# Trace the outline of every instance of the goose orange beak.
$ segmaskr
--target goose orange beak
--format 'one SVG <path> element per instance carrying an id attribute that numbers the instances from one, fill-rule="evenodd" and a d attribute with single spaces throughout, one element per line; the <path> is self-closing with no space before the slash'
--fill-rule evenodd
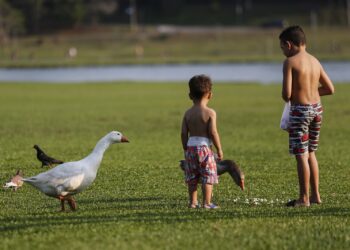
<path id="1" fill-rule="evenodd" d="M 123 136 L 122 135 L 121 142 L 128 142 L 130 141 L 126 138 L 128 137 Z"/>
<path id="2" fill-rule="evenodd" d="M 241 180 L 239 185 L 243 192 L 244 190 L 244 179 Z"/>

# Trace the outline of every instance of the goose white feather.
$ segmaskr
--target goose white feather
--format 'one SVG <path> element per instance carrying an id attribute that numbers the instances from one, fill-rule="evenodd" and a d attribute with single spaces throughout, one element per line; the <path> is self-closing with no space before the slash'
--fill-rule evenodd
<path id="1" fill-rule="evenodd" d="M 52 197 L 59 198 L 63 202 L 65 200 L 72 201 L 75 207 L 75 201 L 70 197 L 84 190 L 92 184 L 95 179 L 104 154 L 104 153 L 111 144 L 122 142 L 128 142 L 127 138 L 117 131 L 112 131 L 99 140 L 92 152 L 86 157 L 81 160 L 72 162 L 67 162 L 57 166 L 54 168 L 35 176 L 23 179 L 23 181 L 30 184 L 45 194 Z M 62 205 L 62 210 L 64 210 L 64 202 Z"/>

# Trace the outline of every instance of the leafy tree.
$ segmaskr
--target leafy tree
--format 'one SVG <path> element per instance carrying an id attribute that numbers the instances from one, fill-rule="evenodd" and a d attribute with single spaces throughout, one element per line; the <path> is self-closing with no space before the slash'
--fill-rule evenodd
<path id="1" fill-rule="evenodd" d="M 5 39 L 9 36 L 12 36 L 24 33 L 24 20 L 23 16 L 20 11 L 14 8 L 5 0 L 0 0 L 0 38 Z"/>

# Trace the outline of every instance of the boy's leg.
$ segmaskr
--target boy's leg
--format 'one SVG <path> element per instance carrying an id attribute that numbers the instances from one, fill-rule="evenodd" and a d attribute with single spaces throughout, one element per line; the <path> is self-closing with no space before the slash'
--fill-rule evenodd
<path id="1" fill-rule="evenodd" d="M 321 126 L 322 124 L 322 115 L 323 109 L 320 103 L 315 108 L 314 113 L 315 111 L 315 116 L 310 124 L 309 131 L 310 129 L 309 158 L 310 174 L 311 191 L 310 202 L 313 203 L 321 203 L 321 201 L 319 191 L 319 169 L 318 162 L 316 157 L 316 153 L 315 153 L 318 147 Z"/>
<path id="2" fill-rule="evenodd" d="M 197 206 L 198 202 L 197 197 L 197 184 L 188 184 L 188 190 L 190 203 L 189 206 Z"/>
<path id="3" fill-rule="evenodd" d="M 309 205 L 309 197 L 308 193 L 309 191 L 310 173 L 310 169 L 308 159 L 309 159 L 309 155 L 310 154 L 306 153 L 301 155 L 296 155 L 299 184 L 299 192 L 300 190 L 298 203 L 301 204 Z"/>
<path id="4" fill-rule="evenodd" d="M 313 203 L 321 203 L 321 201 L 319 191 L 319 170 L 318 163 L 315 152 L 310 152 L 309 154 L 309 158 L 308 162 L 310 167 L 310 177 L 311 191 L 310 202 Z"/>
<path id="5" fill-rule="evenodd" d="M 202 184 L 203 200 L 203 205 L 210 205 L 211 203 L 212 194 L 213 186 L 212 184 L 208 184 L 204 183 Z"/>

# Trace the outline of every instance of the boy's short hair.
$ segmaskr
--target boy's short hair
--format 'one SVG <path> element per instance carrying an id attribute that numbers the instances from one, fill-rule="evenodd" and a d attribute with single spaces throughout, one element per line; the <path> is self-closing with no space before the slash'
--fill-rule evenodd
<path id="1" fill-rule="evenodd" d="M 196 75 L 192 77 L 189 81 L 189 85 L 190 93 L 191 98 L 197 99 L 201 99 L 204 95 L 205 94 L 211 92 L 212 86 L 212 82 L 209 76 L 207 76 L 203 74 L 199 75 Z"/>
<path id="2" fill-rule="evenodd" d="M 297 46 L 303 45 L 306 44 L 306 37 L 304 32 L 300 26 L 290 26 L 282 31 L 279 37 L 280 41 L 285 42 L 289 41 L 290 42 Z"/>

